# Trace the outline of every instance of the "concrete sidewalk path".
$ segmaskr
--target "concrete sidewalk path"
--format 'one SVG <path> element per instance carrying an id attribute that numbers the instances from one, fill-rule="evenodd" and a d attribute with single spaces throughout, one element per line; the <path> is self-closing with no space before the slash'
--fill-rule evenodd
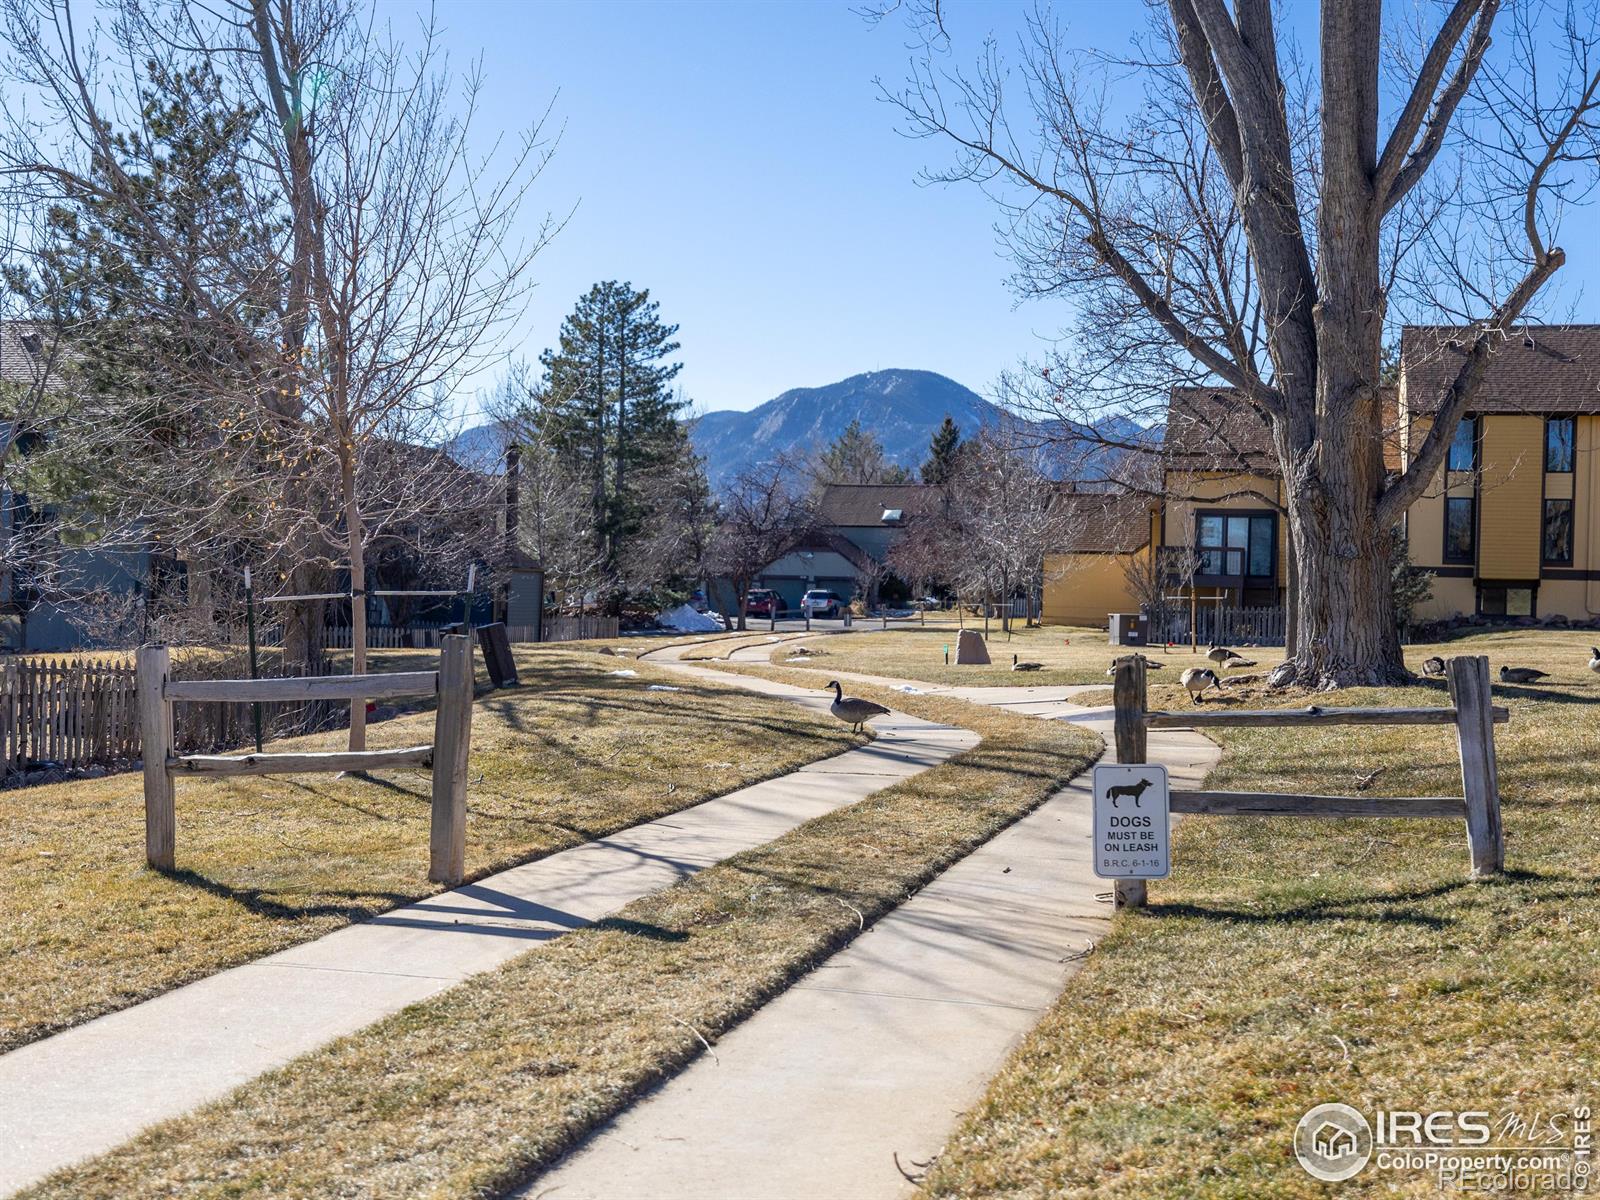
<path id="1" fill-rule="evenodd" d="M 665 817 L 410 904 L 308 943 L 221 973 L 0 1056 L 0 1194 L 7 1194 L 61 1167 L 112 1148 L 151 1124 L 197 1107 L 272 1068 L 610 913 L 726 858 L 780 836 L 805 821 L 857 801 L 977 744 L 977 734 L 894 712 L 873 722 L 875 742 Z M 825 712 L 829 697 L 765 680 L 749 682 L 752 689 Z M 733 675 L 706 672 L 722 683 L 745 684 Z"/>
<path id="2" fill-rule="evenodd" d="M 1086 772 L 1028 816 L 975 851 L 718 1042 L 714 1050 L 600 1130 L 568 1158 L 517 1194 L 531 1200 L 702 1200 L 709 1197 L 759 1197 L 763 1200 L 891 1200 L 912 1190 L 900 1167 L 913 1174 L 940 1151 L 963 1111 L 975 1103 L 1014 1046 L 1053 1002 L 1082 957 L 1110 925 L 1109 884 L 1091 873 L 1091 782 Z M 1196 786 L 1220 754 L 1214 743 L 1190 731 L 1151 732 L 1150 757 L 1168 766 L 1175 786 Z M 1111 719 L 1045 694 L 1063 689 L 956 689 L 977 702 L 1011 706 L 1021 701 L 1042 716 L 1072 719 L 1107 734 Z"/>

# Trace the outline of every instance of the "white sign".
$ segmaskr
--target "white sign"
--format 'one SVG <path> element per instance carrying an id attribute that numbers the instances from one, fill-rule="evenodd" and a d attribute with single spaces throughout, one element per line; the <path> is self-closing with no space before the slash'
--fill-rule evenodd
<path id="1" fill-rule="evenodd" d="M 1165 766 L 1148 764 L 1099 765 L 1093 768 L 1094 811 L 1093 815 L 1094 873 L 1101 878 L 1166 878 L 1170 873 L 1169 782 Z"/>

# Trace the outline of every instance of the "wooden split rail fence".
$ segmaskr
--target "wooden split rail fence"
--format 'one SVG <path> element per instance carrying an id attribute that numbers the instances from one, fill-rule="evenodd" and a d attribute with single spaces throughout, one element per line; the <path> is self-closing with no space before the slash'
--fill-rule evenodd
<path id="1" fill-rule="evenodd" d="M 1447 679 L 1453 708 L 1351 708 L 1314 706 L 1306 709 L 1153 711 L 1147 709 L 1146 667 L 1136 655 L 1119 662 L 1113 675 L 1114 731 L 1118 763 L 1146 763 L 1148 729 L 1201 729 L 1232 726 L 1305 728 L 1338 725 L 1450 725 L 1455 729 L 1464 795 L 1457 797 L 1411 797 L 1339 796 L 1201 791 L 1173 791 L 1169 809 L 1175 813 L 1336 818 L 1386 817 L 1464 819 L 1474 878 L 1498 874 L 1504 867 L 1504 843 L 1493 727 L 1510 721 L 1509 710 L 1492 704 L 1488 659 L 1482 656 L 1460 656 L 1447 662 Z M 1117 880 L 1115 895 L 1117 907 L 1142 906 L 1147 901 L 1145 880 Z"/>
<path id="2" fill-rule="evenodd" d="M 142 737 L 147 860 L 150 866 L 165 871 L 175 870 L 175 780 L 180 777 L 258 775 L 321 772 L 353 772 L 405 768 L 432 771 L 429 880 L 455 885 L 464 878 L 466 791 L 473 695 L 473 664 L 470 640 L 454 634 L 443 639 L 438 671 L 264 679 L 172 680 L 169 653 L 165 646 L 142 647 L 137 655 L 137 689 Z M 434 742 L 430 745 L 388 750 L 217 755 L 173 753 L 173 703 L 186 702 L 247 703 L 320 700 L 358 701 L 437 694 Z"/>

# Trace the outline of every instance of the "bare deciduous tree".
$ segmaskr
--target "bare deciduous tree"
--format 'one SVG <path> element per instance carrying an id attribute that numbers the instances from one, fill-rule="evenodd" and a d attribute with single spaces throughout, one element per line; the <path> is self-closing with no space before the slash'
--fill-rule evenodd
<path id="1" fill-rule="evenodd" d="M 1077 341 L 1040 374 L 1041 403 L 1085 415 L 1145 412 L 1176 383 L 1226 384 L 1265 424 L 1285 487 L 1299 610 L 1293 653 L 1301 683 L 1320 687 L 1388 683 L 1405 675 L 1389 586 L 1388 534 L 1438 471 L 1460 416 L 1472 407 L 1490 357 L 1566 260 L 1555 239 L 1561 212 L 1593 189 L 1600 92 L 1600 41 L 1593 7 L 1500 9 L 1499 0 L 1456 0 L 1430 30 L 1385 18 L 1381 0 L 1321 0 L 1318 59 L 1309 66 L 1279 27 L 1271 0 L 1165 0 L 1152 37 L 1131 62 L 1071 48 L 1047 11 L 1032 20 L 1015 74 L 992 45 L 971 74 L 938 67 L 946 43 L 936 4 L 913 10 L 931 48 L 898 101 L 915 132 L 953 143 L 958 163 L 938 177 L 981 181 L 1001 200 L 1023 295 L 1070 295 L 1081 315 Z M 1432 424 L 1404 470 L 1392 478 L 1383 465 L 1380 354 L 1384 335 L 1402 317 L 1459 324 L 1464 355 Z M 1108 92 L 1116 72 L 1140 79 L 1145 91 L 1128 112 Z M 1504 48 L 1491 51 L 1490 30 L 1503 31 Z M 1379 110 L 1388 94 L 1401 98 L 1387 115 Z"/>
<path id="2" fill-rule="evenodd" d="M 789 463 L 781 460 L 753 466 L 738 474 L 722 499 L 720 517 L 711 543 L 709 560 L 712 571 L 727 578 L 736 590 L 738 607 L 737 629 L 746 629 L 749 588 L 764 568 L 796 546 L 815 527 L 816 517 L 810 499 L 793 486 L 797 473 Z"/>
<path id="3" fill-rule="evenodd" d="M 0 166 L 37 203 L 63 198 L 111 205 L 139 262 L 156 266 L 173 282 L 174 306 L 239 368 L 226 374 L 186 353 L 160 365 L 171 377 L 192 380 L 161 399 L 211 398 L 224 389 L 238 407 L 236 436 L 245 452 L 277 476 L 295 554 L 345 566 L 351 580 L 354 672 L 365 670 L 367 557 L 373 538 L 442 500 L 445 472 L 415 472 L 394 444 L 432 444 L 443 431 L 452 387 L 490 360 L 510 325 L 548 227 L 528 242 L 514 236 L 521 204 L 544 159 L 536 127 L 501 154 L 498 139 L 479 147 L 471 128 L 480 81 L 470 76 L 459 98 L 430 24 L 406 45 L 349 0 L 230 0 L 216 7 L 128 0 L 100 32 L 114 47 L 103 59 L 82 43 L 67 0 L 4 0 L 5 31 L 21 81 L 44 98 L 56 121 L 47 137 L 35 123 L 12 121 Z M 178 237 L 139 179 L 159 171 L 161 146 L 147 136 L 118 137 L 118 123 L 139 130 L 138 84 L 119 73 L 121 63 L 154 63 L 157 79 L 213 79 L 209 95 L 249 123 L 227 167 L 256 211 L 254 257 L 243 271 L 234 246 L 210 244 L 205 226 Z M 350 745 L 364 746 L 364 704 L 352 703 Z M 304 586 L 304 563 L 285 562 L 289 587 Z"/>

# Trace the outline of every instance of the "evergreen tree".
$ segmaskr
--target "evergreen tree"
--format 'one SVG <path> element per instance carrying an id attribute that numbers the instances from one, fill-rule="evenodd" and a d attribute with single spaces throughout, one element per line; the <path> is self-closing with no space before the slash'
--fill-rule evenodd
<path id="1" fill-rule="evenodd" d="M 940 426 L 930 441 L 928 458 L 919 469 L 923 484 L 943 486 L 951 480 L 955 471 L 961 443 L 960 431 L 950 415 L 946 414 Z"/>
<path id="2" fill-rule="evenodd" d="M 661 532 L 650 527 L 660 514 L 655 502 L 662 475 L 684 470 L 692 454 L 679 416 L 686 404 L 669 387 L 682 365 L 670 360 L 679 348 L 676 325 L 664 324 L 648 290 L 634 290 L 628 282 L 607 281 L 593 285 L 562 324 L 557 345 L 540 356 L 545 374 L 535 416 L 540 433 L 569 470 L 588 481 L 596 543 L 614 601 L 627 581 L 622 578 L 630 544 Z"/>
<path id="3" fill-rule="evenodd" d="M 807 468 L 814 484 L 819 487 L 829 484 L 899 484 L 912 482 L 912 476 L 905 468 L 887 461 L 881 442 L 876 434 L 863 428 L 859 420 L 855 418 L 829 446 L 812 456 Z"/>

